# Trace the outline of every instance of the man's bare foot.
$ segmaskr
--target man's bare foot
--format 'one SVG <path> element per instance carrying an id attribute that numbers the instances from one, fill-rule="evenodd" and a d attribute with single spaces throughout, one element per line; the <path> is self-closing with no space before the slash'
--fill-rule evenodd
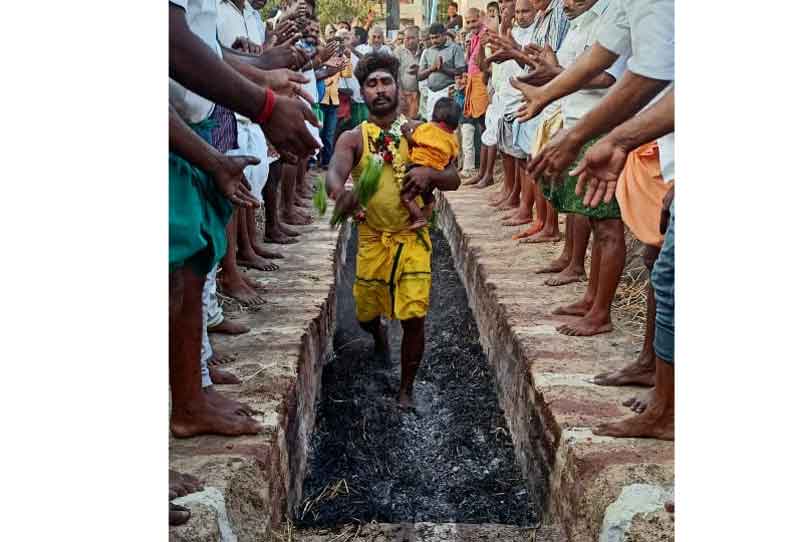
<path id="1" fill-rule="evenodd" d="M 552 234 L 541 231 L 533 235 L 524 238 L 520 240 L 520 243 L 546 243 L 550 242 L 555 243 L 561 241 L 562 238 L 560 233 Z"/>
<path id="2" fill-rule="evenodd" d="M 265 247 L 257 242 L 253 242 L 252 247 L 253 251 L 258 255 L 263 258 L 276 259 L 283 259 L 284 255 L 279 252 L 269 250 Z"/>
<path id="3" fill-rule="evenodd" d="M 209 333 L 232 335 L 237 335 L 244 334 L 250 331 L 250 328 L 240 323 L 225 317 L 220 323 L 207 329 Z"/>
<path id="4" fill-rule="evenodd" d="M 473 186 L 478 189 L 483 189 L 488 187 L 494 184 L 494 179 L 490 176 L 486 176 L 480 180 Z"/>
<path id="5" fill-rule="evenodd" d="M 548 286 L 559 286 L 581 281 L 586 280 L 586 273 L 582 270 L 571 270 L 567 268 L 560 273 L 547 279 L 544 284 Z"/>
<path id="6" fill-rule="evenodd" d="M 169 526 L 179 526 L 184 524 L 190 519 L 191 515 L 190 510 L 186 507 L 169 502 Z"/>
<path id="7" fill-rule="evenodd" d="M 655 382 L 655 358 L 652 350 L 631 364 L 617 371 L 601 373 L 593 378 L 593 382 L 598 385 L 605 386 L 625 386 L 629 385 L 650 386 L 654 386 Z"/>
<path id="8" fill-rule="evenodd" d="M 512 240 L 519 240 L 531 237 L 531 236 L 535 235 L 543 229 L 544 223 L 540 221 L 536 221 L 534 225 L 527 229 L 523 231 L 512 236 Z"/>
<path id="9" fill-rule="evenodd" d="M 224 350 L 217 347 L 218 346 L 213 345 L 213 354 L 211 358 L 208 362 L 208 365 L 213 366 L 217 366 L 225 364 L 230 363 L 236 360 L 236 355 L 228 353 Z"/>
<path id="10" fill-rule="evenodd" d="M 291 228 L 284 224 L 279 224 L 278 231 L 281 234 L 291 237 L 296 237 L 300 236 L 300 232 Z"/>
<path id="11" fill-rule="evenodd" d="M 249 253 L 238 252 L 237 259 L 238 266 L 257 269 L 270 272 L 279 270 L 279 266 L 272 262 L 268 262 L 252 251 Z"/>
<path id="12" fill-rule="evenodd" d="M 283 221 L 287 224 L 295 226 L 308 225 L 312 223 L 312 219 L 306 216 L 302 216 L 297 213 L 290 213 L 285 215 Z"/>
<path id="13" fill-rule="evenodd" d="M 415 409 L 416 405 L 412 394 L 407 392 L 403 390 L 400 390 L 398 398 L 398 405 L 401 409 L 406 410 L 411 410 Z"/>
<path id="14" fill-rule="evenodd" d="M 536 274 L 555 273 L 559 273 L 567 268 L 571 260 L 560 257 L 554 260 L 547 265 L 535 271 Z"/>
<path id="15" fill-rule="evenodd" d="M 608 314 L 604 316 L 600 315 L 592 315 L 590 312 L 575 322 L 561 325 L 557 327 L 557 331 L 563 335 L 574 336 L 592 336 L 613 331 L 613 327 Z"/>
<path id="16" fill-rule="evenodd" d="M 593 302 L 585 299 L 582 300 L 570 305 L 558 307 L 552 311 L 552 315 L 581 316 L 585 316 L 592 306 Z"/>
<path id="17" fill-rule="evenodd" d="M 519 201 L 514 201 L 508 200 L 497 207 L 498 210 L 503 211 L 507 211 L 513 209 L 515 209 L 519 207 L 520 203 Z"/>
<path id="18" fill-rule="evenodd" d="M 239 402 L 224 396 L 215 389 L 213 385 L 204 389 L 205 397 L 210 405 L 218 409 L 231 413 L 244 416 L 251 416 L 260 413 L 245 403 Z"/>
<path id="19" fill-rule="evenodd" d="M 248 287 L 254 291 L 258 290 L 262 290 L 262 291 L 266 290 L 266 286 L 262 283 L 252 277 L 248 276 L 245 272 L 241 272 L 240 275 L 241 279 Z"/>
<path id="20" fill-rule="evenodd" d="M 214 364 L 209 364 L 209 369 L 210 377 L 213 383 L 219 385 L 234 385 L 243 383 L 235 375 L 227 371 L 222 370 Z"/>
<path id="21" fill-rule="evenodd" d="M 276 244 L 293 244 L 298 242 L 298 239 L 294 236 L 287 236 L 289 235 L 278 233 L 280 234 L 269 234 L 264 237 L 263 240 L 265 243 Z"/>
<path id="22" fill-rule="evenodd" d="M 172 434 L 177 438 L 186 438 L 206 434 L 214 434 L 228 436 L 235 436 L 255 434 L 259 433 L 265 428 L 250 417 L 219 409 L 213 406 L 205 399 L 189 405 L 182 405 L 178 410 L 174 409 L 171 416 L 170 427 Z"/>
<path id="23" fill-rule="evenodd" d="M 623 402 L 622 405 L 629 407 L 633 411 L 639 414 L 645 411 L 648 405 L 654 396 L 654 390 L 652 389 L 646 391 Z"/>
<path id="24" fill-rule="evenodd" d="M 223 294 L 236 300 L 246 306 L 255 306 L 263 304 L 265 300 L 246 284 L 241 278 L 233 281 L 222 275 L 217 279 L 219 289 Z"/>
<path id="25" fill-rule="evenodd" d="M 471 186 L 476 184 L 480 181 L 480 177 L 479 174 L 472 176 L 463 182 L 462 181 L 461 186 Z M 466 177 L 461 174 L 461 178 L 462 178 Z"/>
<path id="26" fill-rule="evenodd" d="M 644 412 L 635 416 L 616 422 L 602 424 L 593 429 L 593 434 L 621 438 L 653 438 L 663 440 L 674 440 L 674 412 L 671 408 L 656 402 L 655 393 L 653 398 Z"/>
<path id="27" fill-rule="evenodd" d="M 191 475 L 182 473 L 169 469 L 169 499 L 185 496 L 185 495 L 203 490 L 203 485 L 198 479 Z"/>
<path id="28" fill-rule="evenodd" d="M 527 215 L 520 213 L 514 215 L 510 218 L 503 221 L 502 226 L 516 226 L 520 225 L 529 224 L 533 221 L 533 217 L 531 215 Z"/>

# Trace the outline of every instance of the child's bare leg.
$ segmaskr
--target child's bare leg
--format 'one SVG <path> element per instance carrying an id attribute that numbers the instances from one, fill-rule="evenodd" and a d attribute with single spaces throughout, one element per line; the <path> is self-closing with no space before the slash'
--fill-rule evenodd
<path id="1" fill-rule="evenodd" d="M 402 197 L 402 202 L 409 214 L 410 223 L 409 230 L 415 230 L 427 226 L 427 220 L 423 214 L 421 209 L 414 199 L 411 199 L 407 197 Z"/>

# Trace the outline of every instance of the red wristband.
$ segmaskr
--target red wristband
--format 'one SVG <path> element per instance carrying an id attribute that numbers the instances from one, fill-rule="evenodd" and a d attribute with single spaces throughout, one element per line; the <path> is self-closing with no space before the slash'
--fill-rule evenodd
<path id="1" fill-rule="evenodd" d="M 275 105 L 276 99 L 275 95 L 272 89 L 268 88 L 265 94 L 265 100 L 263 104 L 262 109 L 254 121 L 258 124 L 263 124 L 267 123 L 272 115 L 273 110 Z"/>

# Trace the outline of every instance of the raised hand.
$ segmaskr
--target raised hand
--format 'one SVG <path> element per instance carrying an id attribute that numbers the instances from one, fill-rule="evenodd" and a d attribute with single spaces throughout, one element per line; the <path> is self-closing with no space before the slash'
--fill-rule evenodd
<path id="1" fill-rule="evenodd" d="M 263 48 L 245 37 L 239 36 L 234 41 L 231 48 L 248 54 L 252 54 L 258 56 L 262 54 Z"/>
<path id="2" fill-rule="evenodd" d="M 530 176 L 537 179 L 544 178 L 553 182 L 560 182 L 560 175 L 575 161 L 580 149 L 581 145 L 572 138 L 570 130 L 560 130 L 530 163 L 527 169 Z"/>
<path id="3" fill-rule="evenodd" d="M 279 152 L 293 154 L 299 159 L 307 156 L 320 146 L 308 130 L 303 121 L 307 121 L 319 129 L 319 122 L 309 107 L 302 101 L 296 98 L 289 98 L 282 96 L 276 96 L 276 101 L 270 120 L 261 126 L 267 138 Z"/>
<path id="4" fill-rule="evenodd" d="M 535 117 L 548 105 L 548 101 L 543 95 L 542 91 L 538 88 L 531 85 L 523 81 L 531 75 L 526 75 L 518 78 L 512 77 L 510 80 L 510 84 L 522 93 L 525 103 L 518 112 L 517 117 L 521 122 L 525 122 Z"/>
<path id="5" fill-rule="evenodd" d="M 300 73 L 286 68 L 270 70 L 265 71 L 263 77 L 262 85 L 270 88 L 276 93 L 287 97 L 300 96 L 307 100 L 308 102 L 312 102 L 312 97 L 304 90 L 303 85 L 309 82 L 308 78 Z"/>
<path id="6" fill-rule="evenodd" d="M 607 136 L 589 148 L 576 168 L 570 172 L 572 176 L 579 176 L 576 187 L 576 194 L 580 196 L 584 193 L 583 202 L 585 206 L 595 207 L 602 203 L 609 203 L 613 199 L 618 179 L 625 165 L 628 153 L 626 149 L 618 145 Z"/>
<path id="7" fill-rule="evenodd" d="M 250 165 L 256 165 L 260 163 L 260 159 L 252 156 L 229 156 L 221 154 L 215 162 L 217 166 L 208 172 L 213 179 L 220 192 L 235 205 L 241 207 L 254 208 L 258 206 L 258 201 L 250 191 L 250 186 L 243 173 L 245 168 Z"/>

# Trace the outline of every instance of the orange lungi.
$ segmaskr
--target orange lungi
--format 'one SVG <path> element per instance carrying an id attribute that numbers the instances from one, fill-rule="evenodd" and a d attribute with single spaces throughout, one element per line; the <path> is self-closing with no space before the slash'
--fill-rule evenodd
<path id="1" fill-rule="evenodd" d="M 661 174 L 658 144 L 654 141 L 638 147 L 628 155 L 626 164 L 618 180 L 615 195 L 619 204 L 623 222 L 642 243 L 658 247 L 662 246 L 663 236 L 659 231 L 659 223 L 663 200 L 668 191 L 672 188 L 673 182 L 665 183 Z"/>
<path id="2" fill-rule="evenodd" d="M 465 89 L 464 116 L 471 118 L 478 118 L 484 115 L 489 104 L 489 96 L 486 85 L 484 81 L 484 74 L 483 73 L 469 74 Z"/>

